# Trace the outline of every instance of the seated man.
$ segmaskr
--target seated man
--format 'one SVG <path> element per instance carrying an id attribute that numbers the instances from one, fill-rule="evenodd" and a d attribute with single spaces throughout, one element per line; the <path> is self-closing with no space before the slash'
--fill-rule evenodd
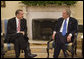
<path id="1" fill-rule="evenodd" d="M 24 50 L 25 56 L 25 58 L 32 58 L 36 56 L 37 55 L 31 54 L 31 53 L 28 40 L 27 33 L 27 28 L 26 19 L 23 18 L 23 14 L 24 14 L 22 10 L 18 9 L 15 13 L 16 17 L 12 18 L 8 20 L 7 29 L 7 34 L 6 39 L 7 37 L 8 42 L 10 42 L 14 43 L 14 47 L 16 56 L 17 59 L 20 55 L 20 49 Z"/>
<path id="2" fill-rule="evenodd" d="M 53 32 L 52 39 L 55 39 L 55 43 L 54 54 L 54 58 L 58 58 L 61 48 L 62 49 L 64 53 L 64 56 L 67 57 L 66 46 L 65 48 L 65 43 L 73 42 L 75 32 L 76 34 L 77 32 L 77 27 L 78 23 L 76 19 L 71 17 L 70 16 L 71 12 L 70 9 L 65 9 L 62 14 L 62 17 L 58 19 L 58 23 L 57 23 Z"/>

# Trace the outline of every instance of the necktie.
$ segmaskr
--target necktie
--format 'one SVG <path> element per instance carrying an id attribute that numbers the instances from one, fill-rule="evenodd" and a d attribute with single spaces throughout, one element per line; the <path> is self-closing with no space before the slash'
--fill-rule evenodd
<path id="1" fill-rule="evenodd" d="M 66 20 L 65 20 L 63 28 L 62 35 L 65 36 L 66 34 L 66 24 L 67 26 Z"/>
<path id="2" fill-rule="evenodd" d="M 18 25 L 17 30 L 19 33 L 20 29 L 20 20 L 18 20 Z"/>

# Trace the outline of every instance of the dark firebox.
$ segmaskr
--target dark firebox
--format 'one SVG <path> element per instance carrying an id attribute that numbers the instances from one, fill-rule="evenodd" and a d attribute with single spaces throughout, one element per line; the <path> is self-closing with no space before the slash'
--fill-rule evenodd
<path id="1" fill-rule="evenodd" d="M 51 39 L 51 38 L 53 31 L 55 25 L 57 21 L 55 20 L 57 19 L 34 19 L 32 22 L 32 30 L 33 36 L 33 40 L 37 40 L 35 39 L 40 40 L 47 40 Z"/>

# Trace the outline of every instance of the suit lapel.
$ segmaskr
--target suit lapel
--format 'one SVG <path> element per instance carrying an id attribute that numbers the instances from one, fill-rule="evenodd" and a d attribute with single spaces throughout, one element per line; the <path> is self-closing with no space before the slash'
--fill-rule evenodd
<path id="1" fill-rule="evenodd" d="M 71 18 L 70 16 L 69 21 L 67 30 L 67 34 L 68 33 L 71 23 Z"/>
<path id="2" fill-rule="evenodd" d="M 64 19 L 62 19 L 61 24 L 62 25 Z"/>
<path id="3" fill-rule="evenodd" d="M 22 30 L 22 18 L 20 21 L 20 30 Z"/>
<path id="4" fill-rule="evenodd" d="M 59 28 L 59 32 L 60 30 L 64 19 L 62 17 L 61 20 L 58 22 L 59 26 L 58 25 Z"/>
<path id="5" fill-rule="evenodd" d="M 61 27 L 64 19 L 62 18 L 60 22 L 60 27 Z"/>
<path id="6" fill-rule="evenodd" d="M 16 30 L 17 28 L 16 23 L 16 19 L 15 17 L 13 23 L 14 21 L 14 26 Z"/>

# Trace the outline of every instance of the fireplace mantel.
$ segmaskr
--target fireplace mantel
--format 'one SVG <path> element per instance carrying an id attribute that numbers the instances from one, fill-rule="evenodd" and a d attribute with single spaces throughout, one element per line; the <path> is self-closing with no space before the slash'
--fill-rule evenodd
<path id="1" fill-rule="evenodd" d="M 32 27 L 32 22 L 35 18 L 36 20 L 45 19 L 53 19 L 57 20 L 58 18 L 62 17 L 62 12 L 65 8 L 69 8 L 65 6 L 56 7 L 58 6 L 54 7 L 24 7 L 25 17 L 27 20 L 27 24 L 28 30 L 27 28 L 28 32 L 28 36 L 31 41 L 33 39 L 32 36 L 33 38 L 32 34 L 33 36 Z"/>

